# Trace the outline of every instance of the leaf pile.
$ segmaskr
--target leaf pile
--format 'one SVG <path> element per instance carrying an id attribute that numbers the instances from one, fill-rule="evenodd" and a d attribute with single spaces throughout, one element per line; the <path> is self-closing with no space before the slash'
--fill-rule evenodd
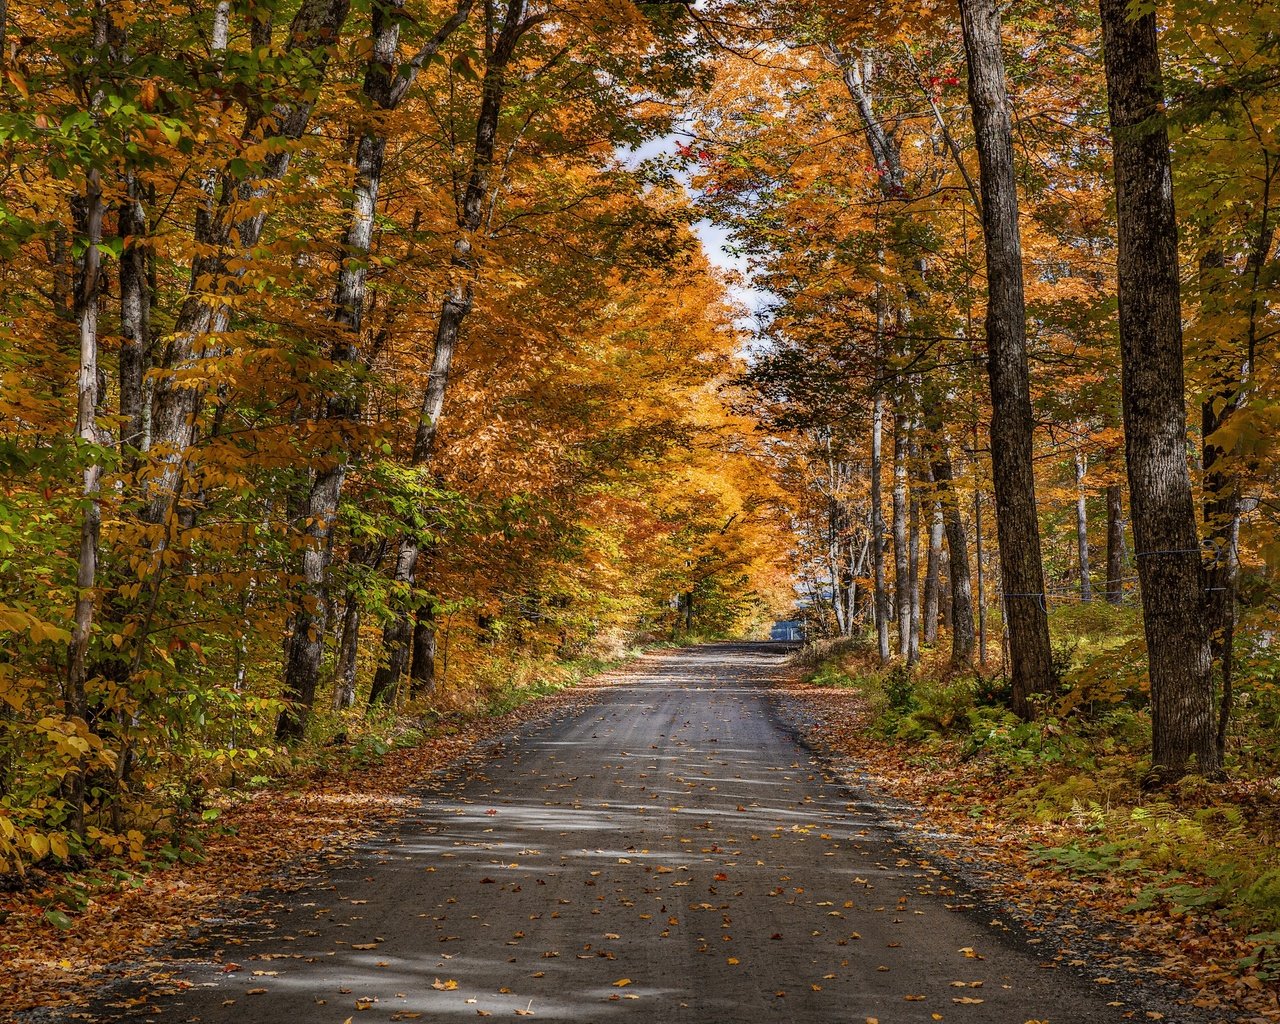
<path id="1" fill-rule="evenodd" d="M 932 747 L 927 758 L 905 745 L 876 737 L 869 729 L 872 717 L 864 693 L 791 683 L 779 688 L 782 706 L 810 744 L 830 756 L 843 778 L 885 800 L 884 813 L 904 818 L 898 823 L 932 855 L 946 860 L 996 905 L 1009 924 L 1025 931 L 1050 961 L 1076 968 L 1102 963 L 1096 984 L 1114 984 L 1122 975 L 1131 984 L 1152 984 L 1158 978 L 1188 988 L 1187 1002 L 1202 1010 L 1223 1012 L 1251 1024 L 1280 1020 L 1276 986 L 1250 961 L 1258 945 L 1245 930 L 1210 912 L 1163 902 L 1141 906 L 1142 880 L 1122 871 L 1068 872 L 1046 861 L 1044 851 L 1092 838 L 1087 819 L 1036 821 L 1013 798 L 1030 780 L 992 772 L 980 760 L 963 758 L 957 746 Z M 972 896 L 957 895 L 956 910 L 988 905 Z"/>

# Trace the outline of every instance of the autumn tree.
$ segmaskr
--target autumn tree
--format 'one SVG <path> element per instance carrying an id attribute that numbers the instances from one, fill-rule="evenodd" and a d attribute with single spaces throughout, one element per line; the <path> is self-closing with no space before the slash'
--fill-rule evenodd
<path id="1" fill-rule="evenodd" d="M 1127 3 L 1105 0 L 1100 4 L 1114 150 L 1118 235 L 1118 273 L 1126 453 L 1151 678 L 1153 775 L 1163 781 L 1179 778 L 1193 766 L 1208 775 L 1220 767 L 1213 716 L 1213 689 L 1204 579 L 1186 450 L 1186 416 L 1177 231 L 1155 12 L 1132 17 Z"/>

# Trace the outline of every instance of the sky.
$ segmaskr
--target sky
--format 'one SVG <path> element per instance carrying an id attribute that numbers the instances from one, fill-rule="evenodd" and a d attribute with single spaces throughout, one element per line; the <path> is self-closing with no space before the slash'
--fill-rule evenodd
<path id="1" fill-rule="evenodd" d="M 746 258 L 732 251 L 732 244 L 726 229 L 706 219 L 695 221 L 692 226 L 708 259 L 713 265 L 736 275 L 741 283 L 730 286 L 730 295 L 744 308 L 744 315 L 739 322 L 740 327 L 755 334 L 759 333 L 770 296 L 764 291 L 753 286 L 750 279 L 750 269 Z M 635 167 L 646 160 L 666 154 L 675 154 L 677 146 L 687 138 L 677 129 L 668 135 L 650 140 L 639 147 L 620 151 L 619 158 L 627 167 Z M 694 199 L 697 194 L 690 184 L 689 175 L 677 170 L 677 178 Z"/>

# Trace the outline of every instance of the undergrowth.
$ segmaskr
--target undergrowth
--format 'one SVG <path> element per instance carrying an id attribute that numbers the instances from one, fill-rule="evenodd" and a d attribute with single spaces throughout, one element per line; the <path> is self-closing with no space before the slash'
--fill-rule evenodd
<path id="1" fill-rule="evenodd" d="M 558 661 L 515 655 L 496 657 L 420 699 L 371 710 L 361 706 L 343 712 L 318 708 L 309 729 L 307 741 L 292 751 L 264 746 L 243 771 L 231 772 L 223 786 L 193 788 L 191 797 L 177 795 L 167 821 L 148 842 L 140 831 L 130 832 L 136 846 L 78 863 L 33 867 L 24 874 L 0 875 L 0 890 L 28 889 L 39 897 L 47 924 L 65 930 L 72 926 L 74 915 L 102 892 L 142 885 L 144 876 L 153 870 L 203 861 L 206 841 L 215 834 L 234 834 L 234 827 L 224 824 L 225 812 L 257 790 L 291 791 L 320 777 L 348 777 L 376 769 L 388 754 L 422 746 L 434 739 L 464 733 L 474 723 L 511 714 L 530 702 L 575 686 L 660 644 L 644 644 Z"/>
<path id="2" fill-rule="evenodd" d="M 1280 652 L 1244 649 L 1241 656 L 1236 710 L 1227 753 L 1229 779 L 1212 782 L 1194 775 L 1172 789 L 1150 794 L 1140 786 L 1149 766 L 1149 713 L 1144 672 L 1145 652 L 1137 610 L 1097 603 L 1055 610 L 1052 620 L 1055 657 L 1062 682 L 1059 691 L 1041 698 L 1035 720 L 1023 721 L 1010 712 L 1007 682 L 998 671 L 951 670 L 944 644 L 927 651 L 914 671 L 897 661 L 881 667 L 872 639 L 844 642 L 811 648 L 793 660 L 813 686 L 853 689 L 863 698 L 870 735 L 895 745 L 915 765 L 924 757 L 948 769 L 923 783 L 938 790 L 956 785 L 979 814 L 996 815 L 1015 831 L 1020 821 L 1048 829 L 1059 839 L 1032 849 L 1034 863 L 1079 877 L 1117 879 L 1133 893 L 1126 912 L 1208 913 L 1250 933 L 1255 952 L 1243 963 L 1265 980 L 1280 980 L 1280 800 L 1274 780 L 1280 772 L 1280 689 Z"/>

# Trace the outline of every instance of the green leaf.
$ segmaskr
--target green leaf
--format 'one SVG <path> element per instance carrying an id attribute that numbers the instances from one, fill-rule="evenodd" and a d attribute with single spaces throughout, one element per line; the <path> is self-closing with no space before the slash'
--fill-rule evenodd
<path id="1" fill-rule="evenodd" d="M 61 930 L 68 930 L 72 927 L 73 921 L 69 916 L 61 911 L 50 909 L 45 912 L 44 919 L 48 922 Z"/>

